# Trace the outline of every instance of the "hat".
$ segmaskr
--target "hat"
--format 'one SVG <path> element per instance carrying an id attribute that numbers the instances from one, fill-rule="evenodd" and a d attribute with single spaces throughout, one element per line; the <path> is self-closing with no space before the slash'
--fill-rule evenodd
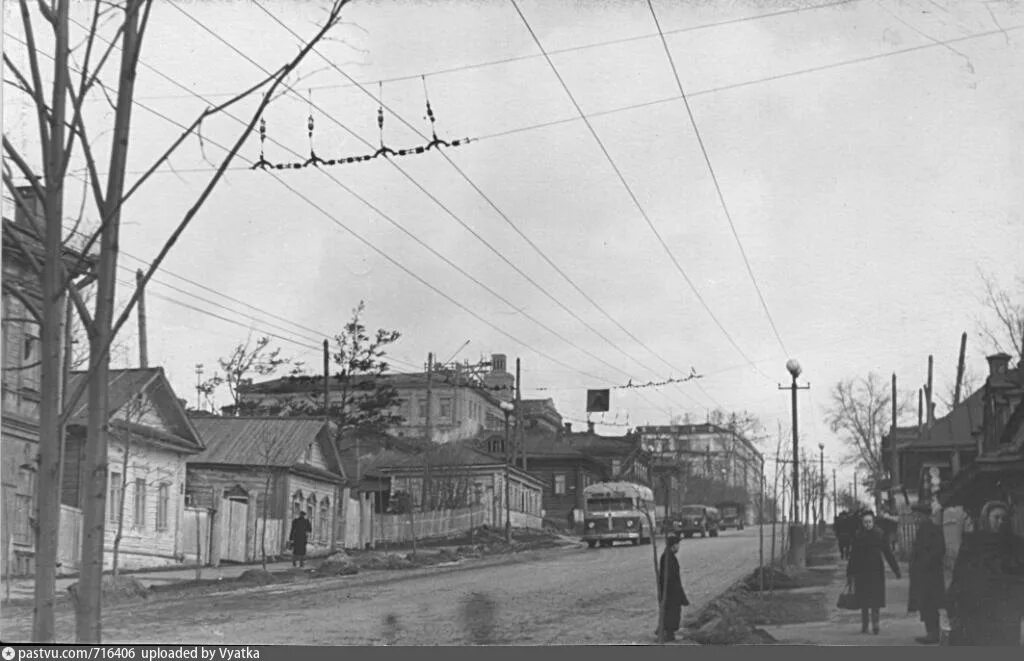
<path id="1" fill-rule="evenodd" d="M 931 514 L 932 512 L 932 508 L 930 503 L 926 502 L 918 502 L 911 506 L 911 511 L 920 513 Z"/>
<path id="2" fill-rule="evenodd" d="M 672 533 L 666 536 L 666 545 L 671 546 L 679 543 L 680 539 L 679 534 Z"/>

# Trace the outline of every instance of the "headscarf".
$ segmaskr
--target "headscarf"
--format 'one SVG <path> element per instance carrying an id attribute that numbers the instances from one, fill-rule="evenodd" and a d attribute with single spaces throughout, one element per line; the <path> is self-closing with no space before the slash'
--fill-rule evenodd
<path id="1" fill-rule="evenodd" d="M 991 532 L 1003 532 L 1000 530 L 993 530 L 990 528 L 989 517 L 990 512 L 995 509 L 1002 509 L 1008 514 L 1004 524 L 1004 528 L 1008 527 L 1009 523 L 1008 517 L 1010 510 L 1008 503 L 1001 501 L 993 500 L 985 503 L 983 507 L 979 518 L 977 530 Z"/>

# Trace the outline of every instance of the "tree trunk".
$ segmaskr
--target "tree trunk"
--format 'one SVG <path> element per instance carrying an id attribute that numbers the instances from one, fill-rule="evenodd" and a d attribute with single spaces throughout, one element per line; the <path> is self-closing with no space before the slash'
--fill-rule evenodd
<path id="1" fill-rule="evenodd" d="M 272 473 L 268 466 L 265 482 L 264 497 L 264 502 L 262 510 L 262 518 L 263 524 L 261 538 L 261 561 L 262 569 L 266 572 L 267 564 L 266 541 L 267 517 L 267 512 L 270 502 L 270 488 Z"/>
<path id="2" fill-rule="evenodd" d="M 54 638 L 54 613 L 59 535 L 61 463 L 60 448 L 61 431 L 59 422 L 62 400 L 63 363 L 61 356 L 63 341 L 61 328 L 65 311 L 60 269 L 63 211 L 63 178 L 61 174 L 63 157 L 66 98 L 64 91 L 68 78 L 69 41 L 68 36 L 68 0 L 60 0 L 55 8 L 54 91 L 48 119 L 49 143 L 43 151 L 45 181 L 44 226 L 34 223 L 43 238 L 44 258 L 41 288 L 42 292 L 40 400 L 38 493 L 35 529 L 35 576 L 33 642 L 52 642 Z"/>
<path id="3" fill-rule="evenodd" d="M 113 542 L 112 555 L 112 572 L 115 582 L 118 576 L 119 566 L 119 548 L 123 536 L 124 518 L 125 514 L 124 510 L 128 480 L 127 479 L 127 471 L 129 462 L 130 444 L 126 443 L 123 459 L 120 491 L 118 497 L 119 501 L 117 505 L 118 517 L 116 534 Z"/>
<path id="4" fill-rule="evenodd" d="M 83 505 L 83 532 L 79 597 L 76 607 L 76 640 L 80 643 L 101 643 L 102 601 L 101 587 L 104 557 L 106 490 L 108 468 L 109 348 L 111 342 L 118 250 L 118 236 L 128 148 L 137 59 L 139 54 L 139 29 L 141 0 L 127 0 L 125 11 L 121 62 L 110 163 L 103 214 L 97 281 L 96 307 L 92 327 L 89 334 L 91 378 L 88 385 L 88 416 L 85 458 L 87 480 L 85 501 Z"/>

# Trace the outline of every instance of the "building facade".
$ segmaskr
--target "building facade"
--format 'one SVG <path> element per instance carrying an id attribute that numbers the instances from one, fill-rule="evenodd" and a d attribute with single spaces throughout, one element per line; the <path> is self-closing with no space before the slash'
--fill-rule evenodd
<path id="1" fill-rule="evenodd" d="M 395 436 L 427 438 L 439 444 L 468 439 L 490 431 L 498 431 L 504 428 L 505 416 L 499 404 L 512 398 L 514 377 L 506 371 L 504 355 L 497 354 L 492 357 L 488 371 L 480 373 L 459 365 L 430 372 L 387 374 L 376 377 L 359 377 L 360 381 L 389 386 L 397 390 L 397 404 L 388 411 L 401 420 L 385 431 Z M 323 382 L 319 377 L 286 377 L 265 382 L 240 384 L 238 391 L 241 401 L 261 412 L 280 410 L 291 403 L 304 402 L 309 405 L 322 406 Z M 329 401 L 341 401 L 344 384 L 330 378 L 328 385 Z"/>

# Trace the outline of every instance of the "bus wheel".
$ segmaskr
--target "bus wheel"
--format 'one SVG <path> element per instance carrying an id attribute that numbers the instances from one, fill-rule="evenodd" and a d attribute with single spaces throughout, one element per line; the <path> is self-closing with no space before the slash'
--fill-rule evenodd
<path id="1" fill-rule="evenodd" d="M 587 540 L 588 547 L 592 549 L 595 548 L 596 544 L 596 540 Z"/>
<path id="2" fill-rule="evenodd" d="M 612 545 L 612 541 L 610 540 L 601 540 L 601 543 L 600 541 L 602 547 L 611 547 Z"/>
<path id="3" fill-rule="evenodd" d="M 688 539 L 692 538 L 694 533 L 692 532 L 687 532 L 685 533 L 684 534 L 685 538 Z"/>

